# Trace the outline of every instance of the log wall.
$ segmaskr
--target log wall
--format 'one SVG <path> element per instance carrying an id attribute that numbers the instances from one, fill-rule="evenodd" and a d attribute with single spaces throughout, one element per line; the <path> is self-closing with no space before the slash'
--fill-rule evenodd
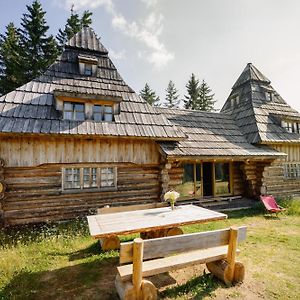
<path id="1" fill-rule="evenodd" d="M 300 163 L 300 144 L 273 144 L 272 148 L 287 154 L 287 157 L 281 160 L 277 160 L 270 165 L 265 168 L 263 183 L 262 184 L 263 190 L 266 190 L 268 194 L 271 194 L 279 196 L 284 197 L 291 195 L 300 195 L 300 178 L 294 178 L 288 179 L 284 178 L 283 163 Z"/>
<path id="2" fill-rule="evenodd" d="M 160 186 L 159 177 L 160 169 L 158 165 L 140 166 L 137 165 L 111 164 L 117 167 L 117 191 L 101 191 L 87 192 L 83 191 L 73 192 L 62 191 L 61 185 L 62 171 L 62 165 L 47 165 L 39 167 L 11 167 L 5 168 L 4 174 L 7 187 L 5 200 L 3 205 L 5 225 L 10 225 L 68 219 L 88 214 L 105 205 L 124 205 L 142 203 L 149 203 L 158 201 L 160 193 Z"/>
<path id="3" fill-rule="evenodd" d="M 243 177 L 243 174 L 241 169 L 241 165 L 243 165 L 243 162 L 234 162 L 232 166 L 233 170 L 232 169 L 233 179 L 233 195 L 236 196 L 245 195 L 246 191 L 246 183 Z"/>
<path id="4" fill-rule="evenodd" d="M 153 141 L 116 139 L 96 139 L 92 140 L 71 138 L 57 138 L 51 137 L 47 138 L 27 137 L 0 137 L 0 157 L 5 161 L 5 168 L 0 168 L 0 178 L 6 185 L 5 197 L 1 200 L 0 213 L 5 224 L 9 225 L 65 219 L 85 215 L 96 209 L 105 205 L 120 205 L 125 204 L 148 203 L 158 201 L 161 193 L 161 176 L 160 157 L 157 144 Z M 99 167 L 109 166 L 117 168 L 117 191 L 80 191 L 72 192 L 62 191 L 62 168 L 71 166 L 78 167 L 88 166 Z"/>

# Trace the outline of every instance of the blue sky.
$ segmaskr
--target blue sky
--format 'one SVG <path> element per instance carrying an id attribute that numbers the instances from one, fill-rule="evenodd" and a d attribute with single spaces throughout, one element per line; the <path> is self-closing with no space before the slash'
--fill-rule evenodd
<path id="1" fill-rule="evenodd" d="M 185 86 L 192 72 L 200 79 L 205 79 L 215 94 L 217 108 L 221 108 L 229 93 L 233 84 L 248 62 L 251 62 L 271 80 L 273 86 L 289 104 L 300 111 L 300 104 L 297 88 L 299 81 L 300 53 L 300 1 L 294 0 L 141 0 L 41 0 L 43 7 L 47 12 L 46 17 L 51 33 L 56 34 L 59 28 L 63 27 L 70 11 L 73 2 L 78 13 L 88 9 L 93 12 L 93 27 L 103 43 L 110 51 L 110 55 L 125 81 L 138 92 L 147 81 L 163 100 L 168 80 L 174 80 L 182 99 L 186 93 Z M 6 26 L 11 20 L 18 25 L 22 15 L 26 10 L 25 6 L 33 1 L 7 0 L 0 0 L 0 31 L 4 32 Z"/>

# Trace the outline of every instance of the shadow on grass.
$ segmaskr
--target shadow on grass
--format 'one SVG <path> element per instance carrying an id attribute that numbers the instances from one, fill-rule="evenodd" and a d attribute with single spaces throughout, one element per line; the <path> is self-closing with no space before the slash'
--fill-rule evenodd
<path id="1" fill-rule="evenodd" d="M 92 244 L 88 247 L 69 254 L 69 260 L 72 261 L 82 259 L 96 255 L 100 254 L 98 253 L 101 252 L 102 252 L 99 241 L 96 242 Z"/>
<path id="2" fill-rule="evenodd" d="M 211 295 L 214 290 L 221 284 L 212 274 L 208 273 L 209 274 L 205 273 L 201 276 L 195 277 L 186 282 L 185 284 L 166 289 L 166 290 L 160 293 L 160 298 L 176 298 L 182 296 L 188 296 L 188 299 L 202 299 L 203 297 Z"/>
<path id="3" fill-rule="evenodd" d="M 239 219 L 245 217 L 252 217 L 261 215 L 262 216 L 265 212 L 265 210 L 263 206 L 260 202 L 258 202 L 254 204 L 252 208 L 226 212 L 229 218 L 234 219 Z"/>
<path id="4" fill-rule="evenodd" d="M 96 259 L 91 262 L 83 263 L 54 270 L 38 272 L 26 271 L 22 271 L 14 276 L 10 282 L 0 290 L 0 299 L 75 299 L 90 299 L 113 300 L 118 300 L 114 285 L 114 281 L 116 274 L 116 267 L 118 264 L 118 258 L 100 258 Z"/>

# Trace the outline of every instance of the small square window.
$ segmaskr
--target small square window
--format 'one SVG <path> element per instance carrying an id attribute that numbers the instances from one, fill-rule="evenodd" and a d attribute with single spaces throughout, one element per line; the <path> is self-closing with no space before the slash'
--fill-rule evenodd
<path id="1" fill-rule="evenodd" d="M 65 102 L 64 101 L 63 114 L 63 118 L 69 120 L 85 121 L 85 105 L 81 103 Z"/>
<path id="2" fill-rule="evenodd" d="M 93 110 L 93 119 L 98 122 L 101 121 L 106 121 L 110 122 L 114 120 L 114 116 L 113 107 L 112 105 L 94 105 Z"/>

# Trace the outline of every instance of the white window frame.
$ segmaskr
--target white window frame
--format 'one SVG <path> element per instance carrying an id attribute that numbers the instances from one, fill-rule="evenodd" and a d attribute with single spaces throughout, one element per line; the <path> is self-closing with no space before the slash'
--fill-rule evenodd
<path id="1" fill-rule="evenodd" d="M 284 175 L 284 179 L 290 180 L 292 179 L 296 180 L 300 180 L 300 162 L 285 162 L 287 163 L 283 163 Z"/>
<path id="2" fill-rule="evenodd" d="M 291 133 L 295 133 L 299 134 L 300 132 L 300 128 L 299 123 L 294 121 L 282 120 L 281 124 L 284 129 L 288 132 Z"/>
<path id="3" fill-rule="evenodd" d="M 105 166 L 100 166 L 102 167 L 96 166 L 72 166 L 68 167 L 68 166 L 62 168 L 62 191 L 68 192 L 72 192 L 99 191 L 108 191 L 117 190 L 117 167 Z M 69 169 L 76 170 L 74 169 L 79 170 L 80 178 L 79 187 L 76 188 L 74 187 L 71 188 L 66 186 L 66 178 L 67 174 L 66 174 Z M 105 181 L 100 178 L 103 176 L 103 170 L 105 170 L 106 169 L 112 169 L 112 179 L 105 178 Z M 89 186 L 83 186 L 85 185 L 84 176 L 86 176 L 86 174 L 84 174 L 86 169 L 89 169 L 89 175 L 90 177 L 89 182 Z M 96 185 L 92 187 L 92 169 L 96 169 Z M 113 185 L 109 186 L 108 185 L 104 185 L 103 183 L 109 181 L 113 181 Z"/>

